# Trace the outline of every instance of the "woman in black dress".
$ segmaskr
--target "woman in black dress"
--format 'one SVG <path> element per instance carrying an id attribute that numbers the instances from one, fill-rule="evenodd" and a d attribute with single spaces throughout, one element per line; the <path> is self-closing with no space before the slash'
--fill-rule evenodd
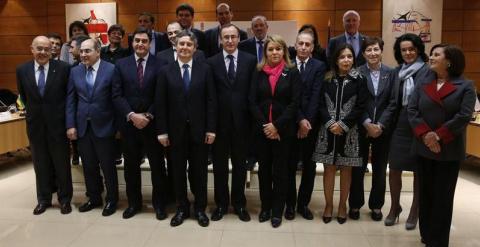
<path id="1" fill-rule="evenodd" d="M 400 204 L 400 196 L 402 185 L 402 171 L 410 171 L 414 172 L 414 188 L 412 204 L 410 208 L 410 212 L 405 225 L 407 230 L 412 230 L 416 228 L 418 217 L 418 182 L 415 173 L 419 163 L 416 155 L 411 152 L 411 147 L 413 140 L 413 133 L 408 121 L 407 108 L 410 96 L 414 90 L 415 85 L 425 83 L 431 81 L 433 74 L 426 63 L 428 58 L 425 52 L 425 47 L 420 37 L 414 34 L 408 33 L 398 37 L 394 45 L 394 52 L 395 58 L 399 65 L 394 73 L 395 77 L 390 103 L 379 121 L 384 124 L 384 128 L 392 128 L 392 134 L 389 155 L 389 180 L 391 199 L 391 208 L 384 222 L 386 226 L 392 226 L 399 220 L 399 216 L 402 211 Z"/>
<path id="2" fill-rule="evenodd" d="M 346 202 L 348 198 L 350 188 L 352 167 L 362 166 L 362 159 L 359 153 L 359 134 L 357 125 L 361 116 L 364 112 L 368 94 L 365 77 L 360 74 L 355 68 L 355 59 L 353 47 L 348 44 L 343 44 L 337 48 L 332 57 L 331 63 L 331 71 L 328 72 L 323 83 L 319 102 L 320 118 L 321 127 L 319 132 L 317 144 L 312 159 L 317 162 L 324 163 L 324 191 L 326 203 L 325 209 L 323 215 L 323 220 L 326 224 L 331 221 L 333 212 L 333 195 L 336 171 L 340 168 L 340 198 L 337 217 L 337 221 L 341 224 L 345 223 L 347 212 Z"/>
<path id="3" fill-rule="evenodd" d="M 252 79 L 249 101 L 254 124 L 254 138 L 259 164 L 258 174 L 260 191 L 261 209 L 258 221 L 263 222 L 271 219 L 271 225 L 276 228 L 281 225 L 287 193 L 288 172 L 287 167 L 290 143 L 296 136 L 296 119 L 298 111 L 301 88 L 301 78 L 297 69 L 290 61 L 285 41 L 279 35 L 273 35 L 268 37 L 265 43 L 263 53 L 263 59 L 258 65 Z"/>

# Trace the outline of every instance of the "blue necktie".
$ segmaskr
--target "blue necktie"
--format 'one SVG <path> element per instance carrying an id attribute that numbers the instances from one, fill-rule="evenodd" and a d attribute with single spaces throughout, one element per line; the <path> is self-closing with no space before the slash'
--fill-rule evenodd
<path id="1" fill-rule="evenodd" d="M 263 57 L 263 41 L 257 41 L 258 45 L 259 45 L 259 49 L 257 51 L 257 58 L 259 63 L 260 63 Z"/>
<path id="2" fill-rule="evenodd" d="M 305 63 L 306 62 L 302 61 L 300 67 L 300 73 L 303 74 L 305 69 Z"/>
<path id="3" fill-rule="evenodd" d="M 87 92 L 89 96 L 92 94 L 94 84 L 93 73 L 93 69 L 92 67 L 88 67 L 86 75 L 86 79 L 87 85 L 86 83 Z"/>
<path id="4" fill-rule="evenodd" d="M 230 60 L 227 73 L 228 77 L 231 83 L 232 82 L 235 80 L 235 71 L 234 56 L 232 55 L 227 55 L 227 58 Z"/>
<path id="5" fill-rule="evenodd" d="M 43 65 L 41 65 L 38 67 L 39 73 L 38 82 L 38 86 L 39 92 L 42 97 L 44 96 L 45 86 L 46 85 L 45 78 L 45 74 Z"/>
<path id="6" fill-rule="evenodd" d="M 182 67 L 184 71 L 183 74 L 183 80 L 185 88 L 186 91 L 188 92 L 190 84 L 189 66 L 189 65 L 190 64 L 183 64 Z"/>

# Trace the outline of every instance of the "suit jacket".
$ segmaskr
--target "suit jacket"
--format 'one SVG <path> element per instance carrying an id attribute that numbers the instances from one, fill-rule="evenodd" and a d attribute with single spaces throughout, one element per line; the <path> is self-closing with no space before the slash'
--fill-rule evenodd
<path id="1" fill-rule="evenodd" d="M 26 115 L 27 135 L 32 143 L 39 140 L 47 135 L 58 140 L 66 140 L 65 116 L 66 96 L 69 73 L 70 73 L 70 65 L 64 62 L 56 60 L 50 60 L 48 72 L 46 72 L 47 79 L 43 98 L 40 94 L 35 77 L 34 64 L 33 60 L 18 66 L 16 70 L 17 86 L 19 94 L 25 105 Z"/>
<path id="2" fill-rule="evenodd" d="M 147 112 L 153 115 L 155 114 L 154 107 L 154 100 L 157 76 L 160 68 L 159 62 L 157 58 L 150 54 L 146 62 L 143 80 L 143 87 L 140 86 L 137 74 L 137 63 L 134 55 L 118 60 L 115 67 L 115 72 L 113 78 L 113 86 L 112 93 L 114 106 L 120 118 L 119 123 L 120 128 L 123 129 L 127 125 L 126 117 L 130 112 L 141 113 Z"/>
<path id="3" fill-rule="evenodd" d="M 418 155 L 434 160 L 449 161 L 460 161 L 465 159 L 465 155 L 466 147 L 465 143 L 466 135 L 466 128 L 471 118 L 473 112 L 476 99 L 476 95 L 473 82 L 460 77 L 446 82 L 438 91 L 436 80 L 417 85 L 409 100 L 408 109 L 409 120 L 414 133 L 417 138 L 415 138 L 412 148 Z M 422 140 L 422 136 L 430 131 L 434 131 L 440 138 L 441 152 L 438 154 L 432 153 Z"/>
<path id="4" fill-rule="evenodd" d="M 298 122 L 304 119 L 308 120 L 312 125 L 316 123 L 316 119 L 318 111 L 320 92 L 322 82 L 323 82 L 326 71 L 326 67 L 325 63 L 311 57 L 305 65 L 304 73 L 300 74 L 302 81 L 301 97 L 300 101 L 300 105 L 297 117 Z"/>
<path id="5" fill-rule="evenodd" d="M 248 39 L 247 39 L 239 43 L 238 48 L 240 50 L 248 53 L 257 57 L 258 54 L 257 53 L 256 42 L 255 37 L 253 37 Z"/>
<path id="6" fill-rule="evenodd" d="M 156 57 L 160 60 L 160 64 L 163 65 L 175 62 L 175 58 L 173 48 L 169 48 L 160 52 L 156 54 Z M 205 56 L 203 51 L 198 49 L 194 52 L 193 57 L 193 59 L 199 62 L 201 62 L 205 61 Z"/>
<path id="7" fill-rule="evenodd" d="M 336 49 L 336 48 L 342 44 L 347 43 L 347 39 L 344 33 L 340 35 L 330 39 L 328 45 L 327 52 L 328 60 L 332 56 Z M 363 56 L 361 51 L 358 51 L 358 53 L 355 59 L 356 59 L 356 66 L 358 67 L 366 63 L 366 61 L 364 57 Z M 359 34 L 359 41 L 360 39 L 359 48 L 361 49 L 364 39 L 365 41 L 366 36 L 360 33 Z"/>
<path id="8" fill-rule="evenodd" d="M 273 125 L 277 128 L 281 138 L 296 136 L 296 122 L 300 98 L 302 81 L 297 68 L 285 68 L 278 80 L 273 95 L 267 74 L 262 71 L 255 70 L 252 79 L 249 97 L 250 110 L 253 118 L 255 135 L 263 135 L 263 125 L 269 123 L 270 106 L 271 106 L 272 120 Z"/>
<path id="9" fill-rule="evenodd" d="M 207 57 L 210 57 L 222 51 L 222 49 L 218 41 L 220 33 L 219 34 L 220 28 L 221 27 L 213 27 L 215 28 L 208 29 L 205 33 L 205 38 L 206 42 L 205 53 Z M 238 30 L 240 31 L 239 36 L 240 34 L 240 41 L 246 40 L 248 38 L 248 34 L 244 31 L 242 30 Z"/>
<path id="10" fill-rule="evenodd" d="M 368 99 L 366 105 L 366 110 L 360 120 L 361 125 L 366 119 L 370 119 L 373 123 L 377 123 L 382 116 L 384 110 L 388 107 L 391 93 L 394 83 L 394 70 L 391 68 L 383 64 L 381 66 L 378 85 L 377 94 L 375 94 L 374 88 L 370 72 L 366 64 L 364 64 L 358 68 L 359 72 L 367 79 L 367 86 L 369 94 Z M 385 123 L 381 123 L 382 125 Z"/>
<path id="11" fill-rule="evenodd" d="M 250 88 L 251 78 L 256 66 L 257 62 L 255 57 L 245 52 L 239 51 L 238 54 L 236 76 L 234 81 L 229 80 L 227 74 L 227 70 L 224 59 L 223 52 L 217 54 L 207 60 L 207 63 L 211 66 L 213 77 L 215 84 L 218 103 L 218 117 L 217 132 L 221 132 L 225 134 L 231 130 L 230 126 L 233 126 L 235 131 L 245 135 L 249 135 L 250 123 L 250 115 L 248 105 L 248 96 Z"/>
<path id="12" fill-rule="evenodd" d="M 201 49 L 199 50 L 205 51 L 206 47 L 206 42 L 205 33 L 202 31 L 198 29 L 196 29 L 192 27 L 190 30 L 194 33 L 197 39 L 197 43 L 198 45 L 197 49 Z"/>
<path id="13" fill-rule="evenodd" d="M 152 53 L 155 54 L 172 46 L 166 34 L 165 33 L 153 31 L 152 34 L 153 35 L 155 36 L 155 51 Z M 133 40 L 133 36 L 134 35 L 130 34 L 128 36 L 128 44 L 129 54 L 133 54 L 134 52 L 132 44 Z"/>
<path id="14" fill-rule="evenodd" d="M 403 107 L 401 102 L 402 98 L 403 82 L 399 80 L 398 76 L 401 66 L 397 66 L 392 73 L 394 83 L 392 88 L 388 105 L 380 117 L 377 122 L 381 123 L 386 129 L 395 127 L 400 109 Z M 415 84 L 420 83 L 427 83 L 432 81 L 435 77 L 435 73 L 429 69 L 428 64 L 424 64 L 416 73 L 413 77 L 415 82 Z"/>
<path id="15" fill-rule="evenodd" d="M 87 121 L 90 121 L 90 125 L 96 137 L 100 138 L 113 136 L 116 131 L 114 124 L 115 113 L 112 98 L 112 82 L 115 66 L 112 64 L 100 59 L 100 63 L 91 94 L 88 94 L 86 84 L 86 66 L 80 64 L 72 69 L 68 85 L 67 96 L 66 119 L 66 128 L 77 128 L 77 133 L 80 138 L 84 136 L 88 125 Z"/>
<path id="16" fill-rule="evenodd" d="M 186 134 L 196 143 L 204 143 L 206 131 L 215 133 L 216 129 L 217 113 L 217 101 L 214 83 L 211 70 L 208 64 L 193 60 L 191 72 L 191 80 L 189 90 L 185 89 L 180 68 L 178 62 L 171 63 L 161 68 L 158 76 L 156 93 L 155 98 L 156 122 L 158 135 L 168 134 L 170 140 L 172 145 L 176 145 Z M 185 128 L 188 122 L 190 127 L 190 133 L 185 133 Z"/>

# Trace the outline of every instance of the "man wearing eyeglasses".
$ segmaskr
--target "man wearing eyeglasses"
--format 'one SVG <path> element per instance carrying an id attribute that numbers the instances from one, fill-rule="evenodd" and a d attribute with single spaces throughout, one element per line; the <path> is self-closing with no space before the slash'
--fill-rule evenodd
<path id="1" fill-rule="evenodd" d="M 103 190 L 103 182 L 100 173 L 101 168 L 104 177 L 106 190 L 106 204 L 101 215 L 108 216 L 114 214 L 117 208 L 118 196 L 118 185 L 114 154 L 114 137 L 116 130 L 114 122 L 114 109 L 112 99 L 112 78 L 114 71 L 114 65 L 100 59 L 100 43 L 94 39 L 87 39 L 80 44 L 80 56 L 82 64 L 72 68 L 67 91 L 66 119 L 67 137 L 71 140 L 78 140 L 79 153 L 82 160 L 87 195 L 88 201 L 79 207 L 79 212 L 86 212 L 103 205 L 103 200 L 101 194 Z"/>
<path id="2" fill-rule="evenodd" d="M 50 60 L 52 44 L 46 36 L 38 36 L 33 39 L 31 46 L 31 51 L 33 55 L 33 60 L 18 66 L 16 72 L 17 86 L 21 99 L 25 103 L 27 131 L 31 150 L 36 182 L 36 190 L 38 203 L 33 212 L 34 216 L 41 214 L 48 208 L 52 206 L 52 193 L 57 192 L 61 213 L 66 214 L 71 213 L 72 184 L 68 148 L 68 142 L 65 132 L 65 103 L 68 79 L 70 67 L 67 63 L 55 60 Z"/>

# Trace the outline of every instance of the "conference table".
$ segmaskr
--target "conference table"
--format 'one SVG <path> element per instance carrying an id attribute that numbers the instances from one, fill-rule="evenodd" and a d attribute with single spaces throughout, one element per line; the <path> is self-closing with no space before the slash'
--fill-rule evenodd
<path id="1" fill-rule="evenodd" d="M 18 150 L 19 149 L 29 146 L 29 143 L 26 131 L 26 126 L 25 117 L 21 116 L 17 113 L 14 113 L 9 116 L 2 116 L 0 119 L 0 154 Z"/>

